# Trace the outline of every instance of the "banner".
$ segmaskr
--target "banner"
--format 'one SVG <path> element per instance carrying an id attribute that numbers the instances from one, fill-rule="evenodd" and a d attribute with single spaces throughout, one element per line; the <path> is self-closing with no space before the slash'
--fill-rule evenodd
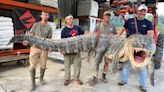
<path id="1" fill-rule="evenodd" d="M 32 26 L 35 22 L 39 21 L 40 17 L 39 18 L 39 13 L 35 11 L 28 10 L 22 9 L 14 9 L 13 19 L 14 25 L 14 35 L 18 35 L 25 34 L 27 30 L 28 32 Z"/>
<path id="2" fill-rule="evenodd" d="M 30 10 L 22 9 L 14 9 L 13 12 L 13 16 L 12 16 L 14 27 L 14 35 L 19 35 L 24 34 L 28 31 L 29 31 L 33 24 L 38 21 L 40 20 L 39 12 Z M 17 49 L 23 49 L 28 48 L 20 43 L 14 43 L 14 47 L 12 48 Z"/>

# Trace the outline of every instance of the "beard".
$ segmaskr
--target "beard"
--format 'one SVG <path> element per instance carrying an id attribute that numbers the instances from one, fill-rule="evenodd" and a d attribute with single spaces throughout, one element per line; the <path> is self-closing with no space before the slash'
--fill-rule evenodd
<path id="1" fill-rule="evenodd" d="M 66 24 L 70 25 L 73 25 L 73 22 L 69 22 Z"/>
<path id="2" fill-rule="evenodd" d="M 145 15 L 138 15 L 138 19 L 143 20 L 145 17 Z"/>

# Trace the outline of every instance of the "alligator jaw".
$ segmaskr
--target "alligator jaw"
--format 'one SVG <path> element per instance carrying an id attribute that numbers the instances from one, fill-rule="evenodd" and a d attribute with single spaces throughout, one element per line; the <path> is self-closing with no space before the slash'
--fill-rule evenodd
<path id="1" fill-rule="evenodd" d="M 130 52 L 129 50 L 129 54 L 130 58 L 129 56 L 130 62 L 132 63 L 132 67 L 133 66 L 136 68 L 140 68 L 148 64 L 151 58 L 151 52 L 148 51 L 140 48 L 133 48 Z"/>

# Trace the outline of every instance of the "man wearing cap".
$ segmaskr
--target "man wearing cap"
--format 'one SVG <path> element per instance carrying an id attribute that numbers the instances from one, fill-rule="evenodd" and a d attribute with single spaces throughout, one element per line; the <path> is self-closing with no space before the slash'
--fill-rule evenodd
<path id="1" fill-rule="evenodd" d="M 81 60 L 80 53 L 70 53 L 72 54 L 67 53 L 63 53 L 64 57 L 65 73 L 65 79 L 64 84 L 65 86 L 69 85 L 71 81 L 69 80 L 71 79 L 70 68 L 71 64 L 74 63 L 74 69 L 73 82 L 75 82 L 80 85 L 83 84 L 79 79 L 81 67 Z M 73 25 L 73 16 L 71 15 L 69 15 L 66 17 L 65 18 L 66 27 L 64 27 L 61 33 L 61 38 L 66 38 L 75 36 L 79 35 L 83 35 L 84 34 L 84 30 L 82 30 L 79 26 L 75 25 Z"/>
<path id="2" fill-rule="evenodd" d="M 138 15 L 136 19 L 136 23 L 135 23 L 134 18 L 128 19 L 125 23 L 122 29 L 119 31 L 118 36 L 120 36 L 123 32 L 127 30 L 127 37 L 128 37 L 133 34 L 136 34 L 137 32 L 135 26 L 137 23 L 138 29 L 138 33 L 144 35 L 150 36 L 153 37 L 153 27 L 151 22 L 144 18 L 148 10 L 148 9 L 145 5 L 141 5 L 138 9 Z M 146 65 L 144 68 L 138 71 L 139 73 L 139 78 L 140 90 L 143 92 L 147 92 L 147 70 Z M 127 84 L 128 80 L 129 72 L 131 68 L 131 65 L 129 61 L 126 63 L 125 64 L 121 74 L 121 80 L 118 84 L 121 86 L 125 84 Z"/>
<path id="3" fill-rule="evenodd" d="M 114 24 L 110 21 L 111 19 L 111 15 L 109 11 L 105 11 L 103 14 L 103 18 L 100 23 L 96 26 L 95 32 L 97 32 L 97 34 L 106 35 L 113 34 L 117 34 L 116 28 Z M 92 81 L 90 85 L 92 86 L 96 84 L 98 75 L 99 67 L 100 63 L 102 62 L 102 58 L 98 58 L 95 58 L 95 64 L 93 77 Z M 109 64 L 108 63 L 112 61 L 106 58 L 104 58 L 104 66 L 102 76 L 102 81 L 107 82 L 106 77 L 106 72 L 107 74 Z M 101 54 L 103 58 L 104 53 L 105 55 L 106 50 L 104 50 L 102 54 L 101 52 Z M 98 55 L 97 53 L 96 55 Z M 100 56 L 100 53 L 99 54 Z"/>

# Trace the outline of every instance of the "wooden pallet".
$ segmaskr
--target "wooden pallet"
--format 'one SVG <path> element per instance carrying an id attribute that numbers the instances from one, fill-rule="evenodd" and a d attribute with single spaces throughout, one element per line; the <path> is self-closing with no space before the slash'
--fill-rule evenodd
<path id="1" fill-rule="evenodd" d="M 29 59 L 29 55 L 27 54 L 20 54 L 22 55 L 17 56 L 19 55 L 15 55 L 3 56 L 0 57 L 0 63 L 5 62 L 13 61 L 24 60 Z"/>

